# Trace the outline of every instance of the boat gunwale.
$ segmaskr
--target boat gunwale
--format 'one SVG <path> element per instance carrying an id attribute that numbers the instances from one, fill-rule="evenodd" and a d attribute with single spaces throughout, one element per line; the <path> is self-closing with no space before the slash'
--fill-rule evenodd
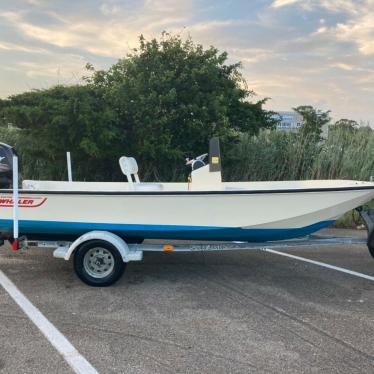
<path id="1" fill-rule="evenodd" d="M 331 187 L 282 189 L 243 190 L 196 190 L 174 191 L 135 191 L 101 191 L 59 190 L 29 190 L 19 189 L 19 194 L 52 195 L 120 195 L 118 196 L 127 195 L 203 195 L 239 195 L 266 194 L 289 193 L 302 193 L 325 192 L 355 191 L 366 190 L 374 190 L 374 185 L 366 186 L 362 186 Z M 0 189 L 0 193 L 6 193 L 13 194 L 13 189 Z"/>

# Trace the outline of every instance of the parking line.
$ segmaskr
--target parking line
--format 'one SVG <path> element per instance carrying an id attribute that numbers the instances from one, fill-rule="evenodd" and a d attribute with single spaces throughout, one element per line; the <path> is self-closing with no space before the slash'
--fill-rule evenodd
<path id="1" fill-rule="evenodd" d="M 270 249 L 271 248 L 264 248 L 260 250 L 267 252 L 287 257 L 297 260 L 309 263 L 330 269 L 338 271 L 355 276 L 369 280 L 374 281 L 374 276 L 370 276 L 365 274 L 349 270 L 349 269 L 339 267 L 331 265 L 321 262 L 308 259 L 290 254 Z"/>
<path id="2" fill-rule="evenodd" d="M 67 339 L 40 311 L 40 310 L 31 303 L 8 277 L 0 270 L 0 284 L 24 312 L 55 348 L 63 357 L 73 370 L 75 373 L 84 374 L 98 374 L 97 370 L 83 357 Z"/>

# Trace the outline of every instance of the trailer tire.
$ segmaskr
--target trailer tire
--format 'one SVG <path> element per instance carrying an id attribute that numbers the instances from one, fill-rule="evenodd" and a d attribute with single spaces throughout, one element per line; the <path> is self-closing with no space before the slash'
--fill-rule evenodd
<path id="1" fill-rule="evenodd" d="M 83 282 L 91 286 L 98 287 L 106 287 L 115 283 L 122 275 L 126 266 L 120 253 L 116 247 L 107 241 L 101 240 L 91 240 L 84 243 L 78 247 L 74 254 L 74 268 L 77 275 Z"/>

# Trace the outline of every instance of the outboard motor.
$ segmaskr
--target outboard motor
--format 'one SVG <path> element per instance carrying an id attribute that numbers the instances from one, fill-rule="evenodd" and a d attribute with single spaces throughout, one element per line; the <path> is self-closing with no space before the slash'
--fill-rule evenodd
<path id="1" fill-rule="evenodd" d="M 3 143 L 0 143 L 0 188 L 5 189 L 10 188 L 12 184 L 13 164 L 13 155 L 17 155 L 13 147 Z"/>

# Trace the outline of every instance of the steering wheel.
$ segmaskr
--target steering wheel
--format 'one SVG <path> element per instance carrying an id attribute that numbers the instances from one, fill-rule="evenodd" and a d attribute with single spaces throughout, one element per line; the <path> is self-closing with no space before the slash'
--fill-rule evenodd
<path id="1" fill-rule="evenodd" d="M 200 155 L 193 159 L 186 158 L 186 165 L 191 165 L 192 170 L 195 170 L 204 166 L 205 166 L 205 164 L 204 159 L 209 155 L 207 153 Z"/>

